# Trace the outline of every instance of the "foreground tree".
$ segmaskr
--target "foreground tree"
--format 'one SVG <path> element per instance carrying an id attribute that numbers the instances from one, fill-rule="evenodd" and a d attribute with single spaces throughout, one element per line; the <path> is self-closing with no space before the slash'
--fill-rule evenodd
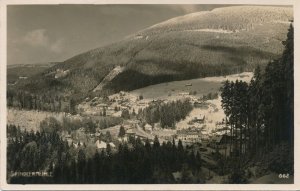
<path id="1" fill-rule="evenodd" d="M 293 156 L 288 153 L 293 153 L 294 141 L 294 90 L 293 86 L 294 82 L 293 71 L 294 64 L 293 55 L 293 25 L 291 24 L 289 31 L 287 35 L 287 40 L 283 42 L 285 46 L 284 52 L 280 58 L 269 63 L 266 67 L 263 74 L 258 66 L 255 70 L 254 76 L 249 84 L 240 81 L 232 82 L 226 81 L 221 88 L 222 107 L 226 116 L 225 120 L 226 124 L 230 126 L 231 142 L 230 151 L 233 147 L 233 166 L 234 171 L 230 179 L 239 183 L 242 179 L 238 176 L 242 174 L 241 168 L 246 161 L 250 157 L 254 158 L 257 154 L 261 153 L 279 155 L 286 152 L 288 164 L 282 161 L 271 162 L 285 169 L 293 169 L 290 164 L 293 163 Z M 278 147 L 285 148 L 284 152 L 276 147 Z M 274 150 L 280 150 L 278 154 L 274 153 Z M 283 146 L 288 143 L 289 147 Z M 288 168 L 284 166 L 289 166 Z"/>

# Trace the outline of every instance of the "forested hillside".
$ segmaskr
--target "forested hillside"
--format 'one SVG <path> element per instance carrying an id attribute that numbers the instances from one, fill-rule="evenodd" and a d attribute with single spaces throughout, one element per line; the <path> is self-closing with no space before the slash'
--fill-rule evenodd
<path id="1" fill-rule="evenodd" d="M 131 90 L 162 82 L 223 75 L 245 71 L 251 71 L 258 65 L 264 67 L 270 60 L 277 59 L 283 51 L 283 47 L 281 43 L 288 28 L 289 20 L 293 17 L 292 8 L 260 6 L 233 7 L 221 8 L 206 12 L 195 13 L 175 18 L 153 26 L 130 36 L 119 42 L 75 56 L 17 84 L 14 88 L 36 94 L 68 95 L 80 99 L 93 91 L 114 68 L 123 67 L 122 71 L 107 82 L 98 94 L 108 94 L 122 90 Z"/>
<path id="2" fill-rule="evenodd" d="M 9 183 L 31 183 L 35 184 L 48 183 L 60 183 L 69 184 L 73 183 L 80 184 L 103 184 L 138 183 L 176 183 L 172 176 L 172 172 L 182 171 L 184 178 L 182 178 L 180 183 L 204 183 L 204 178 L 201 174 L 201 167 L 202 163 L 200 154 L 191 152 L 184 148 L 181 141 L 176 146 L 174 141 L 160 144 L 156 136 L 152 146 L 148 140 L 144 145 L 139 138 L 130 140 L 129 143 L 120 144 L 117 152 L 108 147 L 105 151 L 97 152 L 92 156 L 87 156 L 90 149 L 83 147 L 76 149 L 73 145 L 69 146 L 67 142 L 62 140 L 59 136 L 57 132 L 24 132 L 17 128 L 10 128 L 8 132 L 13 139 L 9 140 L 9 146 L 7 155 L 8 161 L 8 172 L 14 171 L 29 172 L 41 171 L 49 173 L 54 176 L 39 177 L 37 176 L 23 177 L 17 176 L 10 179 Z"/>
<path id="3" fill-rule="evenodd" d="M 287 36 L 287 40 L 282 42 L 285 48 L 281 57 L 269 63 L 263 71 L 258 67 L 255 71 L 254 77 L 249 84 L 241 81 L 231 82 L 226 81 L 222 88 L 222 106 L 226 115 L 226 121 L 230 129 L 232 139 L 230 149 L 233 154 L 233 159 L 238 163 L 232 175 L 234 182 L 241 182 L 243 175 L 241 168 L 249 163 L 249 158 L 255 161 L 255 159 L 265 164 L 267 169 L 279 173 L 293 174 L 294 126 L 294 75 L 293 71 L 294 65 L 294 50 L 293 25 L 291 24 Z"/>
<path id="4" fill-rule="evenodd" d="M 8 182 L 13 184 L 32 183 L 59 183 L 63 184 L 72 183 L 84 184 L 89 183 L 100 184 L 125 183 L 129 184 L 178 183 L 249 183 L 272 173 L 279 177 L 290 177 L 289 182 L 293 182 L 294 170 L 294 52 L 294 34 L 293 23 L 291 23 L 286 38 L 282 43 L 284 47 L 283 53 L 276 59 L 271 61 L 263 68 L 259 66 L 255 69 L 254 76 L 249 83 L 237 80 L 233 82 L 225 81 L 221 89 L 222 107 L 226 116 L 222 123 L 222 130 L 226 130 L 222 136 L 226 138 L 224 145 L 214 142 L 214 137 L 184 145 L 184 139 L 173 137 L 166 141 L 161 141 L 157 134 L 151 141 L 148 137 L 133 136 L 130 131 L 136 125 L 140 125 L 129 118 L 138 120 L 142 123 L 160 123 L 161 129 L 169 127 L 175 127 L 175 123 L 185 118 L 193 107 L 188 101 L 175 101 L 166 103 L 158 100 L 154 101 L 146 107 L 130 114 L 128 109 L 123 111 L 120 119 L 101 118 L 97 116 L 99 125 L 93 122 L 91 118 L 81 121 L 74 121 L 64 120 L 60 123 L 54 118 L 50 118 L 40 123 L 40 131 L 33 131 L 29 132 L 13 125 L 7 125 L 8 136 L 7 161 Z M 112 141 L 112 134 L 108 131 L 96 139 L 96 128 L 102 129 L 120 124 L 123 119 L 131 122 L 132 126 L 128 129 L 120 125 L 115 144 Z M 93 138 L 92 144 L 87 144 L 79 139 L 75 141 L 69 133 L 78 130 Z M 36 110 L 40 104 L 22 94 L 19 99 L 31 100 L 23 103 Z M 201 98 L 204 100 L 219 96 L 210 94 Z M 98 140 L 102 140 L 105 147 L 97 147 Z M 49 176 L 38 176 L 35 172 L 42 172 Z M 120 97 L 126 96 L 124 92 L 119 93 Z M 129 138 L 124 141 L 126 132 Z M 21 176 L 17 174 L 24 173 L 29 175 Z M 57 109 L 54 103 L 53 110 Z M 58 104 L 60 99 L 55 100 Z M 140 99 L 144 99 L 141 94 Z M 51 109 L 53 104 L 49 104 Z"/>

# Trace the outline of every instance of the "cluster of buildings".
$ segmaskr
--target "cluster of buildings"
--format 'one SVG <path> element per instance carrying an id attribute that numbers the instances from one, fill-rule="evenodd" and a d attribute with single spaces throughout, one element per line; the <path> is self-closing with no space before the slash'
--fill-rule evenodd
<path id="1" fill-rule="evenodd" d="M 177 137 L 177 139 L 183 141 L 181 142 L 192 143 L 201 142 L 202 140 L 202 135 L 201 130 L 197 129 L 189 130 L 190 129 L 185 129 L 183 130 L 177 131 L 176 139 Z"/>
<path id="2" fill-rule="evenodd" d="M 67 76 L 70 72 L 70 70 L 57 69 L 55 75 L 55 79 L 61 78 Z"/>
<path id="3" fill-rule="evenodd" d="M 209 132 L 200 128 L 192 127 L 185 129 L 178 130 L 174 129 L 166 129 L 160 128 L 158 124 L 153 125 L 147 124 L 143 124 L 138 120 L 127 120 L 121 125 L 116 126 L 101 130 L 97 128 L 96 133 L 86 133 L 84 128 L 80 128 L 71 134 L 66 133 L 62 136 L 68 141 L 69 145 L 72 145 L 76 148 L 85 147 L 90 144 L 94 145 L 97 150 L 106 150 L 109 146 L 112 152 L 116 151 L 119 143 L 130 143 L 131 138 L 137 139 L 138 137 L 144 145 L 147 139 L 152 145 L 156 135 L 161 144 L 168 141 L 172 142 L 174 140 L 176 145 L 180 139 L 183 145 L 191 145 L 197 143 L 203 143 L 208 146 L 215 149 L 225 149 L 231 141 L 230 135 L 226 129 L 224 128 L 214 132 Z M 125 131 L 124 135 L 120 136 L 119 137 L 119 133 L 121 126 L 123 127 Z M 109 138 L 108 139 L 107 134 L 109 134 Z"/>
<path id="4" fill-rule="evenodd" d="M 205 123 L 205 115 L 200 115 L 199 117 L 195 117 L 188 123 L 192 124 L 197 123 L 201 124 Z"/>
<path id="5" fill-rule="evenodd" d="M 116 127 L 112 127 L 98 131 L 90 136 L 98 149 L 106 149 L 108 143 L 113 149 L 117 143 L 128 142 L 130 137 L 139 138 L 143 143 L 147 140 L 153 142 L 154 138 L 157 136 L 160 142 L 173 141 L 177 142 L 181 140 L 183 144 L 189 144 L 205 142 L 214 147 L 217 145 L 219 146 L 226 143 L 229 137 L 226 137 L 227 131 L 208 131 L 206 128 L 207 119 L 205 115 L 200 115 L 191 119 L 188 123 L 188 128 L 180 130 L 172 129 L 165 129 L 161 128 L 159 123 L 152 124 L 148 124 L 138 120 L 124 120 L 122 125 L 126 132 L 124 136 L 120 137 L 118 135 L 120 124 Z M 167 101 L 159 100 L 155 100 L 151 101 L 143 99 L 141 96 L 135 96 L 127 92 L 120 91 L 119 93 L 111 95 L 105 99 L 101 97 L 88 98 L 81 104 L 79 104 L 78 108 L 81 114 L 85 114 L 99 116 L 97 115 L 103 116 L 103 114 L 107 116 L 122 117 L 122 111 L 126 110 L 131 114 L 134 110 L 137 114 L 137 110 L 145 108 L 153 103 Z M 109 131 L 115 142 L 111 142 L 103 140 L 104 132 Z M 193 104 L 200 103 L 198 98 L 191 96 L 189 100 Z M 216 129 L 222 129 L 224 126 L 224 122 L 216 123 Z M 183 92 L 179 95 L 188 96 L 187 92 Z M 192 84 L 186 84 L 189 86 Z M 115 129 L 111 131 L 110 129 Z"/>
<path id="6" fill-rule="evenodd" d="M 102 115 L 108 116 L 121 117 L 122 111 L 127 110 L 128 110 L 131 114 L 135 108 L 135 112 L 136 111 L 140 108 L 144 108 L 148 106 L 148 102 L 144 100 L 140 100 L 138 96 L 134 96 L 126 92 L 121 91 L 121 92 L 109 96 L 107 101 L 106 99 L 105 101 L 102 97 L 95 97 L 92 99 L 87 98 L 85 101 L 78 105 L 78 109 L 81 114 L 85 115 L 104 116 Z"/>
<path id="7" fill-rule="evenodd" d="M 116 147 L 114 143 L 112 142 L 105 142 L 101 140 L 98 139 L 95 143 L 96 148 L 100 150 L 104 150 L 107 149 L 108 146 L 110 146 L 110 148 L 114 150 Z"/>

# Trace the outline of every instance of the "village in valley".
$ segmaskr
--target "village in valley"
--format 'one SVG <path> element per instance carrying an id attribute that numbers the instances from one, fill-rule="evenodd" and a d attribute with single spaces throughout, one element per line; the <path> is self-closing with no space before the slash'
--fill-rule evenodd
<path id="1" fill-rule="evenodd" d="M 176 144 L 180 139 L 184 145 L 191 145 L 195 143 L 206 143 L 214 137 L 215 143 L 213 144 L 221 144 L 220 138 L 226 136 L 228 132 L 224 122 L 224 120 L 218 121 L 209 120 L 209 116 L 200 113 L 197 115 L 189 117 L 190 120 L 181 121 L 179 127 L 162 128 L 160 123 L 150 124 L 138 118 L 138 111 L 147 107 L 152 104 L 167 102 L 167 100 L 149 100 L 141 99 L 141 96 L 136 97 L 127 92 L 123 92 L 109 96 L 109 100 L 105 101 L 100 97 L 95 97 L 92 99 L 86 99 L 86 101 L 79 105 L 78 108 L 83 116 L 102 116 L 122 117 L 122 113 L 128 112 L 129 116 L 129 119 L 124 119 L 122 124 L 110 127 L 104 129 L 96 128 L 94 133 L 87 134 L 95 143 L 98 149 L 106 149 L 108 143 L 113 148 L 120 142 L 128 142 L 131 137 L 140 138 L 143 143 L 148 139 L 152 145 L 153 141 L 156 136 L 161 144 L 164 142 L 175 140 Z M 189 100 L 189 103 L 195 107 L 206 107 L 209 112 L 215 112 L 213 103 L 199 99 L 194 96 L 187 94 L 180 94 L 181 98 L 179 99 Z M 71 143 L 80 141 L 70 135 L 66 133 L 65 138 Z M 86 132 L 85 128 L 81 128 L 76 131 L 82 132 Z M 121 127 L 125 130 L 123 135 L 120 135 L 120 131 Z M 207 126 L 216 126 L 212 129 L 208 129 Z M 110 142 L 105 142 L 104 140 L 110 140 Z"/>
<path id="2" fill-rule="evenodd" d="M 100 97 L 86 98 L 85 101 L 78 105 L 78 110 L 80 114 L 81 118 L 88 116 L 95 121 L 97 127 L 91 133 L 84 128 L 79 128 L 76 134 L 85 134 L 86 139 L 80 139 L 72 133 L 63 132 L 63 137 L 71 144 L 78 145 L 87 144 L 85 140 L 89 140 L 88 143 L 93 143 L 99 149 L 106 149 L 108 145 L 113 149 L 116 149 L 118 144 L 126 142 L 130 144 L 130 138 L 139 138 L 144 144 L 147 139 L 152 145 L 156 136 L 160 143 L 174 141 L 177 145 L 179 140 L 186 146 L 198 145 L 199 149 L 203 151 L 207 151 L 207 147 L 214 149 L 218 148 L 221 153 L 226 154 L 226 150 L 230 139 L 230 132 L 225 123 L 225 117 L 221 105 L 221 98 L 218 91 L 204 95 L 198 95 L 192 92 L 182 91 L 171 96 L 166 97 L 162 96 L 156 99 L 144 98 L 142 94 L 139 95 L 135 92 L 128 92 L 122 91 L 104 98 Z M 183 119 L 179 121 L 172 127 L 162 126 L 160 122 L 153 123 L 149 123 L 144 118 L 140 117 L 140 113 L 146 108 L 153 105 L 160 105 L 177 100 L 185 101 L 193 107 L 190 113 Z M 123 118 L 120 124 L 105 128 L 101 128 L 97 116 L 102 117 Z M 245 73 L 246 77 L 239 75 L 233 75 L 232 79 L 228 77 L 229 80 L 242 76 L 242 80 L 249 81 L 253 73 Z M 186 89 L 194 84 L 190 83 L 183 84 Z M 119 133 L 121 129 L 124 129 L 123 133 Z"/>
<path id="3" fill-rule="evenodd" d="M 228 181 L 228 176 L 223 173 L 225 167 L 220 161 L 225 160 L 233 154 L 233 141 L 241 142 L 245 137 L 234 138 L 233 133 L 239 132 L 232 132 L 226 120 L 226 116 L 223 110 L 220 88 L 226 81 L 242 81 L 249 83 L 253 75 L 252 71 L 227 76 L 202 78 L 184 81 L 162 83 L 137 90 L 127 92 L 123 91 L 107 96 L 88 96 L 75 107 L 76 113 L 22 110 L 12 108 L 8 109 L 7 117 L 9 130 L 8 135 L 8 142 L 14 143 L 18 140 L 10 135 L 12 131 L 16 136 L 18 131 L 29 132 L 26 136 L 43 132 L 53 133 L 59 135 L 59 139 L 67 144 L 71 153 L 77 155 L 84 150 L 87 159 L 98 153 L 113 153 L 117 154 L 124 145 L 128 146 L 128 149 L 134 151 L 137 143 L 154 146 L 155 142 L 163 146 L 172 144 L 179 148 L 183 146 L 186 151 L 201 156 L 201 179 L 207 183 L 222 183 Z M 51 158 L 48 162 L 50 166 L 41 171 L 10 171 L 10 177 L 44 177 L 53 178 L 53 169 L 57 159 Z M 178 183 L 183 181 L 183 171 L 174 171 L 171 173 L 173 181 Z M 256 173 L 257 168 L 251 167 L 247 171 L 251 176 Z M 241 152 L 245 151 L 246 144 L 241 144 Z M 250 181 L 256 181 L 254 175 Z M 163 86 L 164 90 L 160 92 Z"/>
<path id="4" fill-rule="evenodd" d="M 63 141 L 67 142 L 70 147 L 78 151 L 82 149 L 86 150 L 88 156 L 92 156 L 97 152 L 118 152 L 119 144 L 127 144 L 129 148 L 132 148 L 135 141 L 138 140 L 145 145 L 147 141 L 151 146 L 157 139 L 161 145 L 169 142 L 178 146 L 179 142 L 188 150 L 195 153 L 201 153 L 201 159 L 211 167 L 218 164 L 214 156 L 216 152 L 226 157 L 230 155 L 230 147 L 231 135 L 230 128 L 226 126 L 225 119 L 225 115 L 222 108 L 219 87 L 225 80 L 242 80 L 249 82 L 253 74 L 248 72 L 248 73 L 237 74 L 220 77 L 213 77 L 198 79 L 206 83 L 215 82 L 220 85 L 210 89 L 212 92 L 205 91 L 197 95 L 197 82 L 193 81 L 181 81 L 181 86 L 176 82 L 156 85 L 147 89 L 142 89 L 146 96 L 138 91 L 127 92 L 123 91 L 107 96 L 89 96 L 82 102 L 76 106 L 76 114 L 61 112 L 30 111 L 11 109 L 8 110 L 8 125 L 14 125 L 26 131 L 53 131 L 55 124 L 60 124 L 61 128 L 56 130 Z M 186 105 L 190 108 L 182 118 L 174 123 L 172 126 L 162 125 L 161 117 L 162 113 L 157 113 L 163 105 L 176 104 L 176 102 L 183 104 L 179 107 Z M 159 90 L 160 86 L 171 86 L 171 91 L 160 93 L 160 96 L 152 97 L 150 92 Z M 145 113 L 146 108 L 153 108 L 150 113 L 158 118 L 157 122 L 151 123 Z M 202 167 L 206 173 L 207 180 L 211 179 L 213 171 L 207 167 Z M 181 176 L 179 172 L 173 172 L 173 178 Z M 20 115 L 28 119 L 18 120 Z M 172 87 L 176 84 L 177 89 Z M 25 171 L 23 176 L 27 176 Z"/>
<path id="5" fill-rule="evenodd" d="M 6 184 L 188 184 L 265 184 L 294 183 L 294 37 L 293 6 L 223 5 L 198 5 L 191 9 L 186 9 L 185 5 L 103 5 L 26 6 L 20 5 L 8 6 L 7 69 L 5 146 Z"/>
<path id="6" fill-rule="evenodd" d="M 152 146 L 155 138 L 162 144 L 169 142 L 173 142 L 177 145 L 180 140 L 184 147 L 191 148 L 194 152 L 198 151 L 204 153 L 203 159 L 210 163 L 214 164 L 211 154 L 217 151 L 225 156 L 229 156 L 230 132 L 225 123 L 225 117 L 221 105 L 221 99 L 218 91 L 204 95 L 198 95 L 190 91 L 180 91 L 174 95 L 166 97 L 162 96 L 156 99 L 144 98 L 142 94 L 138 95 L 134 92 L 127 92 L 123 91 L 106 97 L 97 97 L 87 98 L 77 106 L 78 114 L 74 116 L 66 113 L 67 117 L 80 121 L 87 118 L 91 120 L 95 126 L 93 129 L 81 127 L 73 131 L 61 131 L 61 137 L 71 146 L 78 148 L 88 146 L 98 151 L 106 150 L 117 151 L 119 143 L 131 145 L 137 138 L 144 144 L 148 141 Z M 149 123 L 140 115 L 145 108 L 155 105 L 162 105 L 177 100 L 185 101 L 193 107 L 190 113 L 183 119 L 179 121 L 172 127 L 162 126 L 160 121 L 153 123 Z M 227 79 L 232 80 L 239 78 L 248 81 L 252 77 L 252 73 L 228 76 Z M 116 125 L 107 124 L 98 120 L 100 118 L 122 119 Z M 193 83 L 188 83 L 184 84 L 184 89 L 192 89 Z M 223 77 L 223 81 L 227 78 Z"/>

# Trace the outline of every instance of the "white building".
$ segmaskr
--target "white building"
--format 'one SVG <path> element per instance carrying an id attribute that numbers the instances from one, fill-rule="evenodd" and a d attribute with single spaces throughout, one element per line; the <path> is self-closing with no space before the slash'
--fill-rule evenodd
<path id="1" fill-rule="evenodd" d="M 106 149 L 107 147 L 107 146 L 106 142 L 101 141 L 97 140 L 95 144 L 98 150 L 99 149 Z"/>
<path id="2" fill-rule="evenodd" d="M 152 132 L 152 126 L 150 124 L 146 124 L 144 127 L 146 132 Z"/>

